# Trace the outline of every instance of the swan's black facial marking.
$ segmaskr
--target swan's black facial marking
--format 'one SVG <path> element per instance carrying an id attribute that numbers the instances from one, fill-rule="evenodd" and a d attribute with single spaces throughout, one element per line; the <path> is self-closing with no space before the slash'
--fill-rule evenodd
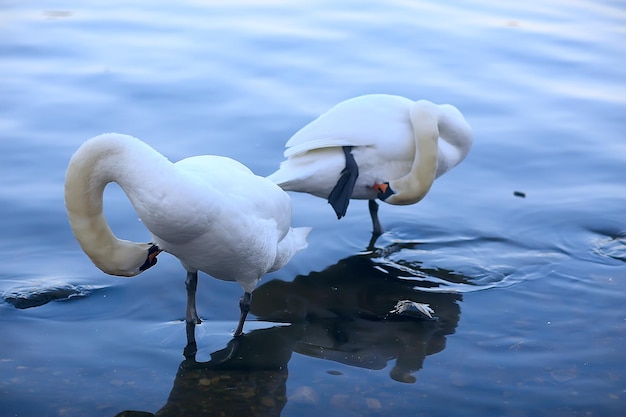
<path id="1" fill-rule="evenodd" d="M 377 196 L 380 200 L 384 201 L 391 196 L 395 194 L 395 193 L 391 188 L 389 185 L 389 181 L 381 184 L 374 184 L 373 188 L 378 192 Z"/>
<path id="2" fill-rule="evenodd" d="M 155 265 L 157 262 L 157 255 L 162 251 L 158 246 L 153 244 L 149 249 L 145 263 L 139 268 L 140 271 L 144 271 Z"/>

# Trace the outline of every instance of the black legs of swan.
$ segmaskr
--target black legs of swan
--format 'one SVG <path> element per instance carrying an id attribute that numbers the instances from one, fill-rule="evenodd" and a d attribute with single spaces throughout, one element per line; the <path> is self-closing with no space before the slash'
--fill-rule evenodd
<path id="1" fill-rule="evenodd" d="M 197 272 L 187 272 L 187 276 L 185 282 L 187 294 L 186 321 L 188 330 L 187 331 L 189 337 L 190 324 L 200 324 L 201 320 L 197 314 L 196 305 L 196 295 L 198 275 Z M 251 299 L 251 293 L 245 292 L 241 298 L 239 303 L 241 312 L 239 322 L 236 330 L 233 336 L 238 336 L 242 334 L 245 320 L 250 309 Z"/>
<path id="2" fill-rule="evenodd" d="M 378 203 L 374 200 L 369 200 L 368 202 L 369 210 L 372 222 L 373 228 L 373 235 L 376 237 L 380 236 L 383 232 L 383 229 L 378 217 L 378 211 L 379 207 Z"/>
<path id="3" fill-rule="evenodd" d="M 188 273 L 186 283 L 188 294 L 188 301 L 186 319 L 186 328 L 187 344 L 184 349 L 183 354 L 187 360 L 195 360 L 195 356 L 197 352 L 197 345 L 195 337 L 195 326 L 201 322 L 197 315 L 195 307 L 195 293 L 197 286 L 197 273 Z M 223 357 L 219 362 L 230 359 L 238 346 L 237 341 L 242 334 L 245 321 L 251 305 L 251 293 L 245 292 L 240 301 L 241 314 L 237 328 L 234 334 L 235 338 L 229 345 L 230 349 L 226 355 L 223 351 Z"/>
<path id="4" fill-rule="evenodd" d="M 187 272 L 187 276 L 185 282 L 187 292 L 186 322 L 189 323 L 199 324 L 202 322 L 198 316 L 196 308 L 196 296 L 197 282 L 198 276 L 197 272 Z"/>
<path id="5" fill-rule="evenodd" d="M 241 312 L 238 326 L 233 336 L 240 336 L 243 332 L 243 327 L 248 313 L 250 309 L 251 301 L 251 293 L 245 292 L 243 296 L 241 297 L 240 302 L 240 310 Z"/>
<path id="6" fill-rule="evenodd" d="M 197 272 L 187 272 L 185 283 L 187 291 L 186 322 L 186 326 L 187 344 L 183 352 L 186 359 L 194 358 L 197 351 L 197 346 L 195 338 L 195 325 L 202 323 L 197 313 L 196 306 L 196 298 L 197 282 L 198 276 Z"/>

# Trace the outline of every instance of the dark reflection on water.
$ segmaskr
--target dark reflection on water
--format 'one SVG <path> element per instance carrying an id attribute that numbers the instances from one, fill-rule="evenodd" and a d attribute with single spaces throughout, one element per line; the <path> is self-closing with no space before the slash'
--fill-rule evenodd
<path id="1" fill-rule="evenodd" d="M 302 335 L 303 325 L 291 326 L 278 326 L 266 329 L 255 330 L 231 340 L 226 347 L 211 354 L 211 360 L 204 362 L 197 362 L 195 352 L 190 352 L 180 365 L 167 402 L 155 415 L 160 417 L 205 416 L 279 416 L 287 401 L 286 386 L 288 375 L 287 364 L 290 359 L 296 343 Z M 130 417 L 151 416 L 154 414 L 137 411 L 124 411 L 115 417 Z"/>
<path id="2" fill-rule="evenodd" d="M 67 10 L 36 1 L 14 2 L 3 8 L 0 77 L 0 171 L 0 250 L 0 416 L 112 416 L 128 408 L 171 413 L 178 404 L 202 416 L 202 400 L 215 410 L 236 406 L 245 415 L 280 413 L 284 416 L 458 416 L 618 416 L 626 409 L 625 231 L 626 99 L 623 59 L 626 43 L 618 40 L 626 21 L 620 2 L 566 1 L 530 2 L 346 2 L 150 2 L 76 2 Z M 184 287 L 178 262 L 168 257 L 144 276 L 128 281 L 103 276 L 81 252 L 67 224 L 63 200 L 64 173 L 70 156 L 85 139 L 110 130 L 129 133 L 145 140 L 173 161 L 204 152 L 233 157 L 265 176 L 279 165 L 287 138 L 340 100 L 368 93 L 386 93 L 450 103 L 460 108 L 475 131 L 475 144 L 463 165 L 437 181 L 423 202 L 411 207 L 380 206 L 386 231 L 372 252 L 350 257 L 367 244 L 370 222 L 365 203 L 351 205 L 349 215 L 338 223 L 323 200 L 292 193 L 294 226 L 314 226 L 309 248 L 285 268 L 268 277 L 253 298 L 253 313 L 265 321 L 247 323 L 247 334 L 236 343 L 231 338 L 239 292 L 232 284 L 206 279 L 199 300 L 205 321 L 196 328 L 198 360 L 186 359 L 177 377 L 184 340 Z M 144 239 L 146 233 L 121 190 L 109 189 L 104 209 L 113 229 L 126 239 Z M 431 305 L 437 320 L 391 320 L 387 313 L 401 298 Z M 231 383 L 247 387 L 242 393 L 256 398 L 237 398 Z"/>
<path id="3" fill-rule="evenodd" d="M 416 378 L 412 374 L 422 368 L 425 357 L 445 349 L 446 336 L 454 333 L 460 317 L 461 294 L 425 292 L 420 291 L 415 282 L 405 280 L 399 277 L 404 271 L 390 267 L 380 269 L 375 261 L 376 252 L 346 258 L 320 272 L 313 272 L 305 276 L 298 276 L 291 282 L 273 280 L 259 287 L 255 292 L 251 311 L 262 320 L 288 322 L 307 322 L 304 335 L 295 346 L 295 351 L 304 355 L 326 359 L 352 366 L 370 369 L 384 369 L 389 361 L 396 360 L 390 372 L 391 379 L 402 382 L 414 382 Z M 434 312 L 434 320 L 389 314 L 399 300 L 408 300 L 430 306 Z M 448 275 L 460 276 L 448 271 Z M 418 285 L 429 285 L 425 282 Z"/>
<path id="4" fill-rule="evenodd" d="M 391 362 L 390 377 L 398 382 L 411 383 L 416 381 L 414 374 L 422 368 L 426 357 L 442 351 L 446 345 L 446 337 L 454 333 L 459 322 L 461 294 L 422 292 L 415 283 L 398 277 L 405 271 L 388 267 L 384 270 L 375 263 L 380 252 L 371 252 L 346 258 L 320 272 L 297 276 L 291 283 L 273 279 L 256 289 L 253 296 L 251 310 L 260 320 L 282 323 L 273 327 L 250 331 L 229 341 L 227 346 L 212 353 L 209 362 L 196 361 L 197 344 L 194 324 L 187 326 L 188 343 L 183 352 L 186 358 L 180 365 L 167 403 L 154 415 L 171 417 L 186 416 L 243 415 L 250 416 L 278 416 L 286 403 L 287 366 L 293 352 L 360 368 L 382 370 Z M 428 305 L 434 311 L 433 318 L 391 312 L 400 299 Z M 153 414 L 136 411 L 124 411 L 116 417 L 135 417 Z M 457 281 L 468 280 L 451 271 L 445 271 L 446 276 L 455 276 Z"/>

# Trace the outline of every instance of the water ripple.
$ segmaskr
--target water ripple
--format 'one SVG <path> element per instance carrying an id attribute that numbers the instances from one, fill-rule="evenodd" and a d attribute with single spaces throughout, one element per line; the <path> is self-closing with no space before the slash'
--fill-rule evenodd
<path id="1" fill-rule="evenodd" d="M 448 293 L 466 293 L 495 288 L 505 288 L 527 280 L 549 275 L 554 268 L 556 263 L 569 257 L 557 248 L 530 248 L 508 239 L 497 237 L 478 237 L 425 243 L 395 240 L 391 244 L 375 249 L 370 255 L 373 261 L 382 272 L 392 273 L 399 278 L 415 282 L 415 288 L 421 291 Z"/>
<path id="2" fill-rule="evenodd" d="M 604 237 L 593 242 L 592 252 L 605 258 L 611 258 L 619 261 L 626 262 L 626 236 L 604 236 Z"/>

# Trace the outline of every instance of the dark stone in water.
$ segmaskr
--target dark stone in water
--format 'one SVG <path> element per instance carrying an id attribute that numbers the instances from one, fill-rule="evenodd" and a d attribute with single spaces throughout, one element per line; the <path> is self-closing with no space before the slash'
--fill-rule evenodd
<path id="1" fill-rule="evenodd" d="M 41 306 L 53 301 L 63 301 L 78 297 L 83 297 L 88 295 L 96 288 L 89 286 L 72 285 L 71 284 L 51 287 L 32 287 L 20 288 L 7 291 L 2 295 L 3 299 L 8 303 L 19 309 L 24 309 Z"/>

